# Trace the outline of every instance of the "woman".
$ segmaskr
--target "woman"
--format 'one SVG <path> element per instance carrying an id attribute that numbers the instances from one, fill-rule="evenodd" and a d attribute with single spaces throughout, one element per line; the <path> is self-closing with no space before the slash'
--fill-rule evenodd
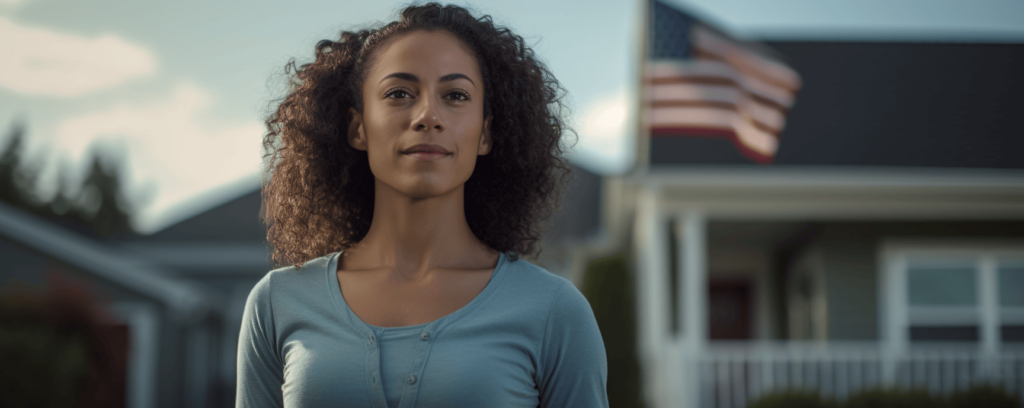
<path id="1" fill-rule="evenodd" d="M 563 158 L 561 87 L 519 36 L 461 8 L 430 3 L 405 8 L 399 20 L 377 29 L 342 33 L 340 41 L 320 41 L 315 62 L 298 67 L 289 65 L 296 79 L 293 88 L 267 122 L 268 181 L 263 194 L 275 262 L 292 266 L 271 271 L 253 288 L 246 306 L 239 341 L 237 407 L 606 407 L 606 357 L 598 328 L 588 302 L 570 282 L 516 257 L 537 251 L 538 225 L 552 213 L 568 170 Z"/>

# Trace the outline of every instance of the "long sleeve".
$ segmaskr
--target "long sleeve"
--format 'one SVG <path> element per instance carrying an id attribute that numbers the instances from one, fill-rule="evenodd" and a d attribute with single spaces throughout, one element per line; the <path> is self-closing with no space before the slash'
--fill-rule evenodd
<path id="1" fill-rule="evenodd" d="M 541 357 L 542 366 L 538 373 L 539 377 L 540 407 L 608 407 L 607 388 L 607 359 L 602 337 L 592 310 L 586 298 L 568 281 L 564 281 L 564 285 L 557 293 L 552 303 L 547 322 Z"/>
<path id="2" fill-rule="evenodd" d="M 282 385 L 283 381 L 283 364 L 277 349 L 271 293 L 271 278 L 273 274 L 268 274 L 255 285 L 249 295 L 244 310 L 238 346 L 237 370 L 236 408 L 283 407 Z"/>

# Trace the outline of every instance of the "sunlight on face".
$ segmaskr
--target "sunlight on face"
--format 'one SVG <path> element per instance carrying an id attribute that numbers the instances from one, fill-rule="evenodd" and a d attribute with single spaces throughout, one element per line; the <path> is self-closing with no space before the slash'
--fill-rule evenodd
<path id="1" fill-rule="evenodd" d="M 425 198 L 446 194 L 461 187 L 473 173 L 477 156 L 490 152 L 489 121 L 483 117 L 484 99 L 483 79 L 476 59 L 461 41 L 446 30 L 416 31 L 395 40 L 380 50 L 375 62 L 369 71 L 363 86 L 363 112 L 354 116 L 354 131 L 349 138 L 352 147 L 367 151 L 371 170 L 378 182 L 412 197 Z"/>

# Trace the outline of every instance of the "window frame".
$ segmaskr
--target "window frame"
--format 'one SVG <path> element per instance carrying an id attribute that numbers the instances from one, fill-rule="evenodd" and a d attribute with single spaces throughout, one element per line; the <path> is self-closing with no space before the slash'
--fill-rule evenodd
<path id="1" fill-rule="evenodd" d="M 947 261 L 954 263 L 969 260 L 976 270 L 977 317 L 960 316 L 952 322 L 976 321 L 979 331 L 977 346 L 984 352 L 995 353 L 1007 346 L 1002 343 L 1001 329 L 1003 322 L 1024 323 L 1024 307 L 1006 308 L 1000 305 L 998 284 L 1000 263 L 1013 263 L 1024 262 L 1024 241 L 953 241 L 947 240 L 919 241 L 893 240 L 884 240 L 879 251 L 879 297 L 881 304 L 879 308 L 879 332 L 884 343 L 893 351 L 899 353 L 905 351 L 910 345 L 909 333 L 912 322 L 950 322 L 948 314 L 943 314 L 943 306 L 929 306 L 915 310 L 909 305 L 908 278 L 908 267 L 915 263 L 940 263 Z M 948 311 L 967 308 L 953 306 Z M 964 314 L 962 310 L 955 313 Z"/>

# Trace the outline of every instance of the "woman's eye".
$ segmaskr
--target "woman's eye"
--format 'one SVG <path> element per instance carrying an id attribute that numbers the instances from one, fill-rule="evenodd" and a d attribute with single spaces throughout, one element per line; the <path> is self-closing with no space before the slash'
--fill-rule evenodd
<path id="1" fill-rule="evenodd" d="M 385 97 L 394 99 L 405 98 L 411 97 L 411 94 L 404 90 L 398 89 L 397 90 L 393 90 L 386 93 Z"/>
<path id="2" fill-rule="evenodd" d="M 469 95 L 463 92 L 451 92 L 446 96 L 450 99 L 458 101 L 466 101 L 470 100 L 470 99 Z"/>

